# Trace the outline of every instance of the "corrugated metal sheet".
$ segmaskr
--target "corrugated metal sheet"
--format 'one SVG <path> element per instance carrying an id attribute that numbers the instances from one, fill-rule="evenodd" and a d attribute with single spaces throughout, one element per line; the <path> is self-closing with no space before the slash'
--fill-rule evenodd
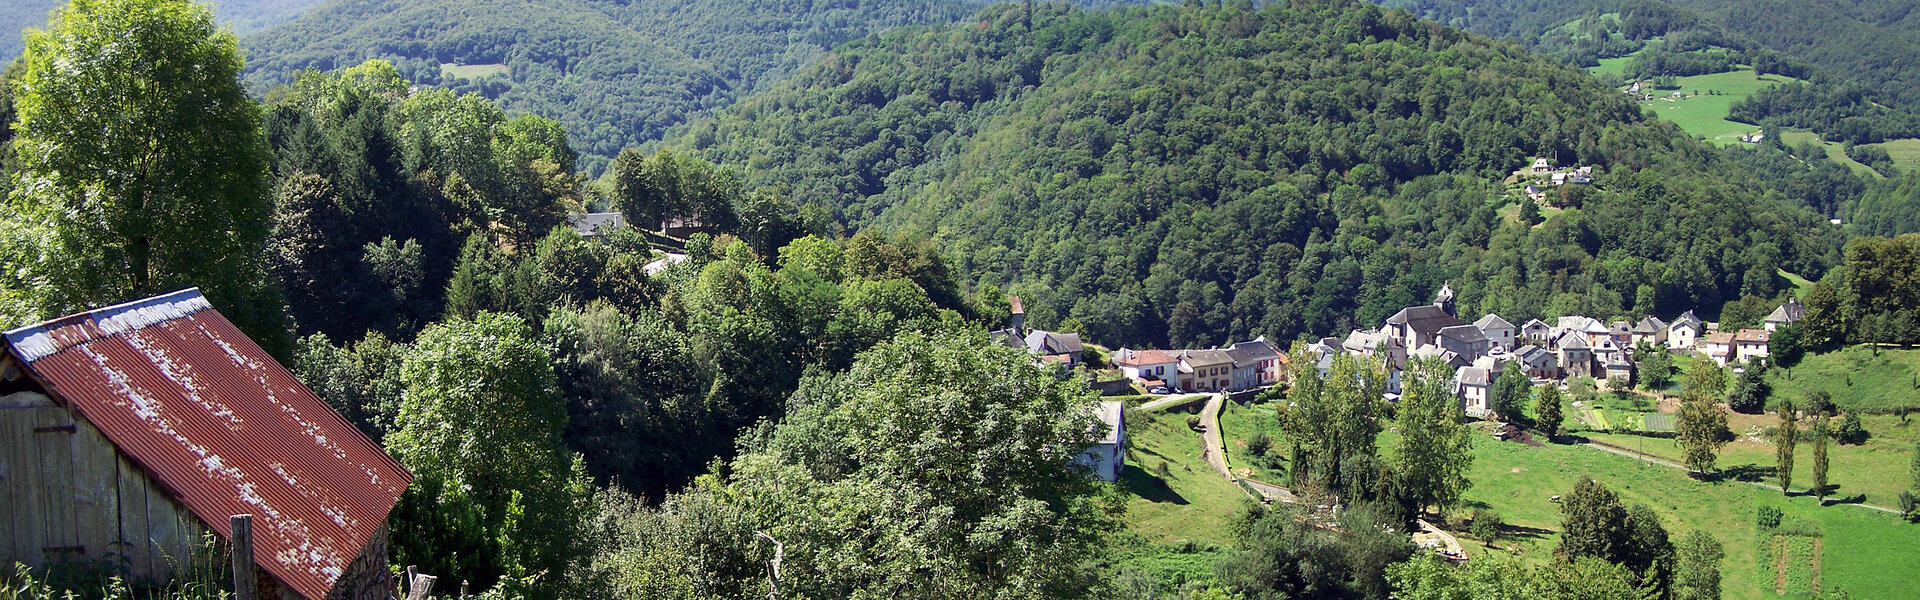
<path id="1" fill-rule="evenodd" d="M 252 513 L 256 563 L 306 599 L 322 600 L 382 523 L 413 476 L 333 410 L 208 304 L 196 288 L 132 303 L 105 308 L 5 333 L 10 348 L 52 391 L 94 425 L 221 537 L 230 536 L 229 515 Z"/>

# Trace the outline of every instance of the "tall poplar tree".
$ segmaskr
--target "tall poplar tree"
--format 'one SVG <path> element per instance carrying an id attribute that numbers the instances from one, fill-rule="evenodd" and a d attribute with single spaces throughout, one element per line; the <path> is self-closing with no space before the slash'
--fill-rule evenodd
<path id="1" fill-rule="evenodd" d="M 183 0 L 77 0 L 55 13 L 48 29 L 28 32 L 22 70 L 13 82 L 17 114 L 13 144 L 20 160 L 15 189 L 0 212 L 0 230 L 6 230 L 0 252 L 0 313 L 16 322 L 193 286 L 201 287 L 219 309 L 271 350 L 290 350 L 281 301 L 266 282 L 262 258 L 271 209 L 269 163 L 258 106 L 245 95 L 237 79 L 243 65 L 234 34 L 219 29 L 208 6 Z"/>
<path id="2" fill-rule="evenodd" d="M 1776 434 L 1776 473 L 1783 493 L 1790 493 L 1794 463 L 1794 454 L 1797 443 L 1797 407 L 1789 400 L 1783 400 L 1778 407 L 1780 422 Z"/>

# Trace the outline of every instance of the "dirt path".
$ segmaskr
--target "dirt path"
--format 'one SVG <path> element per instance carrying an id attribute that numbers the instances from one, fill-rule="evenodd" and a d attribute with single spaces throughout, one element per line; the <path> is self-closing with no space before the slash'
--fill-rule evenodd
<path id="1" fill-rule="evenodd" d="M 1787 540 L 1780 536 L 1773 536 L 1770 546 L 1774 558 L 1775 582 L 1775 592 L 1779 595 L 1786 594 L 1788 563 Z"/>
<path id="2" fill-rule="evenodd" d="M 1586 447 L 1650 463 L 1682 470 L 1689 470 L 1686 466 L 1660 458 L 1639 453 L 1629 450 L 1617 448 L 1596 443 L 1589 442 L 1581 445 Z M 1852 506 L 1897 515 L 1903 514 L 1896 509 L 1862 503 L 1837 503 L 1842 506 Z M 1772 491 L 1782 491 L 1779 486 L 1762 482 L 1749 481 L 1744 483 Z"/>

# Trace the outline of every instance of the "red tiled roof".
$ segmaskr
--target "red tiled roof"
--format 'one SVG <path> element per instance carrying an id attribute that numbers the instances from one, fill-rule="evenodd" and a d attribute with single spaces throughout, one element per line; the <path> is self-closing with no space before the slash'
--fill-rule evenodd
<path id="1" fill-rule="evenodd" d="M 1010 313 L 1016 315 L 1020 315 L 1024 314 L 1023 301 L 1017 296 L 1009 296 Z"/>
<path id="2" fill-rule="evenodd" d="M 1771 333 L 1763 329 L 1744 329 L 1737 332 L 1736 340 L 1740 342 L 1769 342 Z"/>
<path id="3" fill-rule="evenodd" d="M 1159 350 L 1148 349 L 1127 351 L 1113 362 L 1117 364 L 1134 366 L 1145 365 L 1170 364 L 1179 361 Z"/>
<path id="4" fill-rule="evenodd" d="M 196 288 L 126 304 L 104 308 L 4 333 L 9 350 L 61 401 L 74 409 L 217 534 L 230 537 L 229 515 L 252 513 L 256 564 L 306 599 L 322 600 L 382 524 L 413 476 L 294 377 L 211 306 Z"/>

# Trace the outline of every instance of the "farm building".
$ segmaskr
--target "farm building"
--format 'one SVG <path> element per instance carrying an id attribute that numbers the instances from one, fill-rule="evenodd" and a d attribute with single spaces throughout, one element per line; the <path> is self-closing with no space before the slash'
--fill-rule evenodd
<path id="1" fill-rule="evenodd" d="M 311 600 L 384 600 L 396 590 L 388 572 L 386 520 L 413 476 L 320 399 L 211 306 L 198 290 L 190 289 L 5 332 L 0 365 L 0 541 L 0 565 L 17 561 L 37 568 L 108 558 L 110 552 L 135 581 L 162 582 L 184 565 L 206 533 L 228 540 L 231 515 L 252 514 L 252 546 L 260 597 Z"/>

